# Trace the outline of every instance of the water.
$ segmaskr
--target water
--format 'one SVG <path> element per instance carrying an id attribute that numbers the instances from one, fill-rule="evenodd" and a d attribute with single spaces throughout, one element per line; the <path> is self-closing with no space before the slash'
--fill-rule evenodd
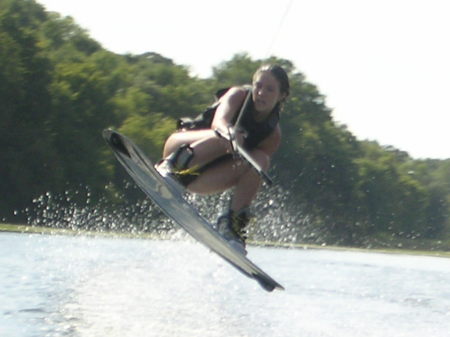
<path id="1" fill-rule="evenodd" d="M 171 336 L 263 336 L 329 336 L 338 337 L 385 336 L 449 337 L 450 326 L 450 259 L 429 257 L 319 250 L 299 250 L 249 247 L 249 256 L 278 281 L 286 287 L 286 291 L 267 293 L 254 281 L 245 277 L 200 245 L 188 240 L 172 241 L 33 235 L 0 233 L 0 337 L 78 336 L 82 337 Z"/>

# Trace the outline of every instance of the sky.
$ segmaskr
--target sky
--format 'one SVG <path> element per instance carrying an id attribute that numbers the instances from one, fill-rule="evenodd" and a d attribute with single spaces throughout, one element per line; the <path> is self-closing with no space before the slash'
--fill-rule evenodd
<path id="1" fill-rule="evenodd" d="M 326 98 L 326 103 L 333 111 L 333 118 L 338 124 L 345 125 L 359 140 L 374 140 L 384 146 L 392 146 L 408 153 L 415 159 L 435 158 L 450 159 L 450 45 L 449 41 L 450 23 L 448 16 L 450 4 L 447 0 L 170 0 L 36 0 L 49 11 L 55 11 L 64 16 L 70 16 L 106 49 L 120 54 L 154 52 L 171 59 L 177 64 L 187 66 L 194 76 L 209 77 L 214 67 L 240 53 L 246 52 L 254 59 L 263 59 L 273 55 L 293 62 L 297 71 L 305 75 L 308 82 L 313 83 Z"/>

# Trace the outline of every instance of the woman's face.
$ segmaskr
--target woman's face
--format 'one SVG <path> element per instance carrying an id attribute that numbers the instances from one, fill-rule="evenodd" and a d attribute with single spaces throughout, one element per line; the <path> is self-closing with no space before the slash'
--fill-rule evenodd
<path id="1" fill-rule="evenodd" d="M 253 82 L 253 87 L 252 89 L 254 104 L 256 111 L 263 113 L 267 113 L 271 112 L 278 102 L 284 98 L 284 94 L 281 93 L 280 89 L 280 85 L 277 79 L 272 75 L 270 71 L 262 71 L 254 75 Z"/>

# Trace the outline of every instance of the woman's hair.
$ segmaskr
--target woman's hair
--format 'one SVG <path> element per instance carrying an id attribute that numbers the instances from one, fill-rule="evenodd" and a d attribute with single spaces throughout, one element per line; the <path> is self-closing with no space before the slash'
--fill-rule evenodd
<path id="1" fill-rule="evenodd" d="M 280 92 L 285 94 L 287 98 L 290 93 L 290 85 L 288 76 L 284 69 L 280 66 L 275 64 L 266 64 L 264 65 L 263 65 L 255 72 L 254 77 L 255 77 L 262 72 L 269 72 L 276 78 L 280 85 Z"/>

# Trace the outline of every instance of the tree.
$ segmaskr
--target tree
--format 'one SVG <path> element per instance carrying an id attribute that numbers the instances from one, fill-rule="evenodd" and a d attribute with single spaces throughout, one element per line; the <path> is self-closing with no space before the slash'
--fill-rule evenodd
<path id="1" fill-rule="evenodd" d="M 386 232 L 401 236 L 423 235 L 425 231 L 426 220 L 425 211 L 429 202 L 427 192 L 419 182 L 402 170 L 401 166 L 394 153 L 384 151 L 375 143 L 365 143 L 363 147 L 365 152 L 363 157 L 358 159 L 359 171 L 358 189 L 362 206 L 367 214 L 367 224 L 371 230 L 366 233 L 371 234 L 378 232 Z"/>
<path id="2" fill-rule="evenodd" d="M 0 111 L 0 117 L 2 121 L 2 129 L 0 133 L 0 141 L 2 148 L 0 156 L 2 180 L 0 209 L 4 215 L 11 215 L 12 209 L 21 209 L 30 205 L 31 197 L 44 193 L 45 189 L 57 186 L 60 182 L 61 175 L 58 169 L 52 172 L 51 169 L 58 160 L 50 145 L 51 141 L 51 136 L 46 122 L 50 112 L 51 100 L 49 91 L 52 67 L 48 59 L 43 55 L 36 29 L 46 17 L 42 7 L 31 1 L 8 1 L 3 5 L 0 16 L 0 97 L 2 104 Z"/>
<path id="3" fill-rule="evenodd" d="M 121 60 L 109 52 L 100 51 L 89 56 L 82 62 L 59 63 L 55 68 L 54 79 L 52 86 L 53 108 L 53 113 L 49 121 L 49 125 L 53 133 L 53 145 L 64 164 L 64 177 L 70 187 L 84 184 L 90 186 L 95 194 L 100 192 L 111 177 L 103 164 L 105 158 L 104 143 L 101 137 L 102 130 L 107 126 L 113 124 L 117 121 L 117 108 L 114 102 L 113 97 L 122 85 L 121 73 L 114 72 Z"/>

